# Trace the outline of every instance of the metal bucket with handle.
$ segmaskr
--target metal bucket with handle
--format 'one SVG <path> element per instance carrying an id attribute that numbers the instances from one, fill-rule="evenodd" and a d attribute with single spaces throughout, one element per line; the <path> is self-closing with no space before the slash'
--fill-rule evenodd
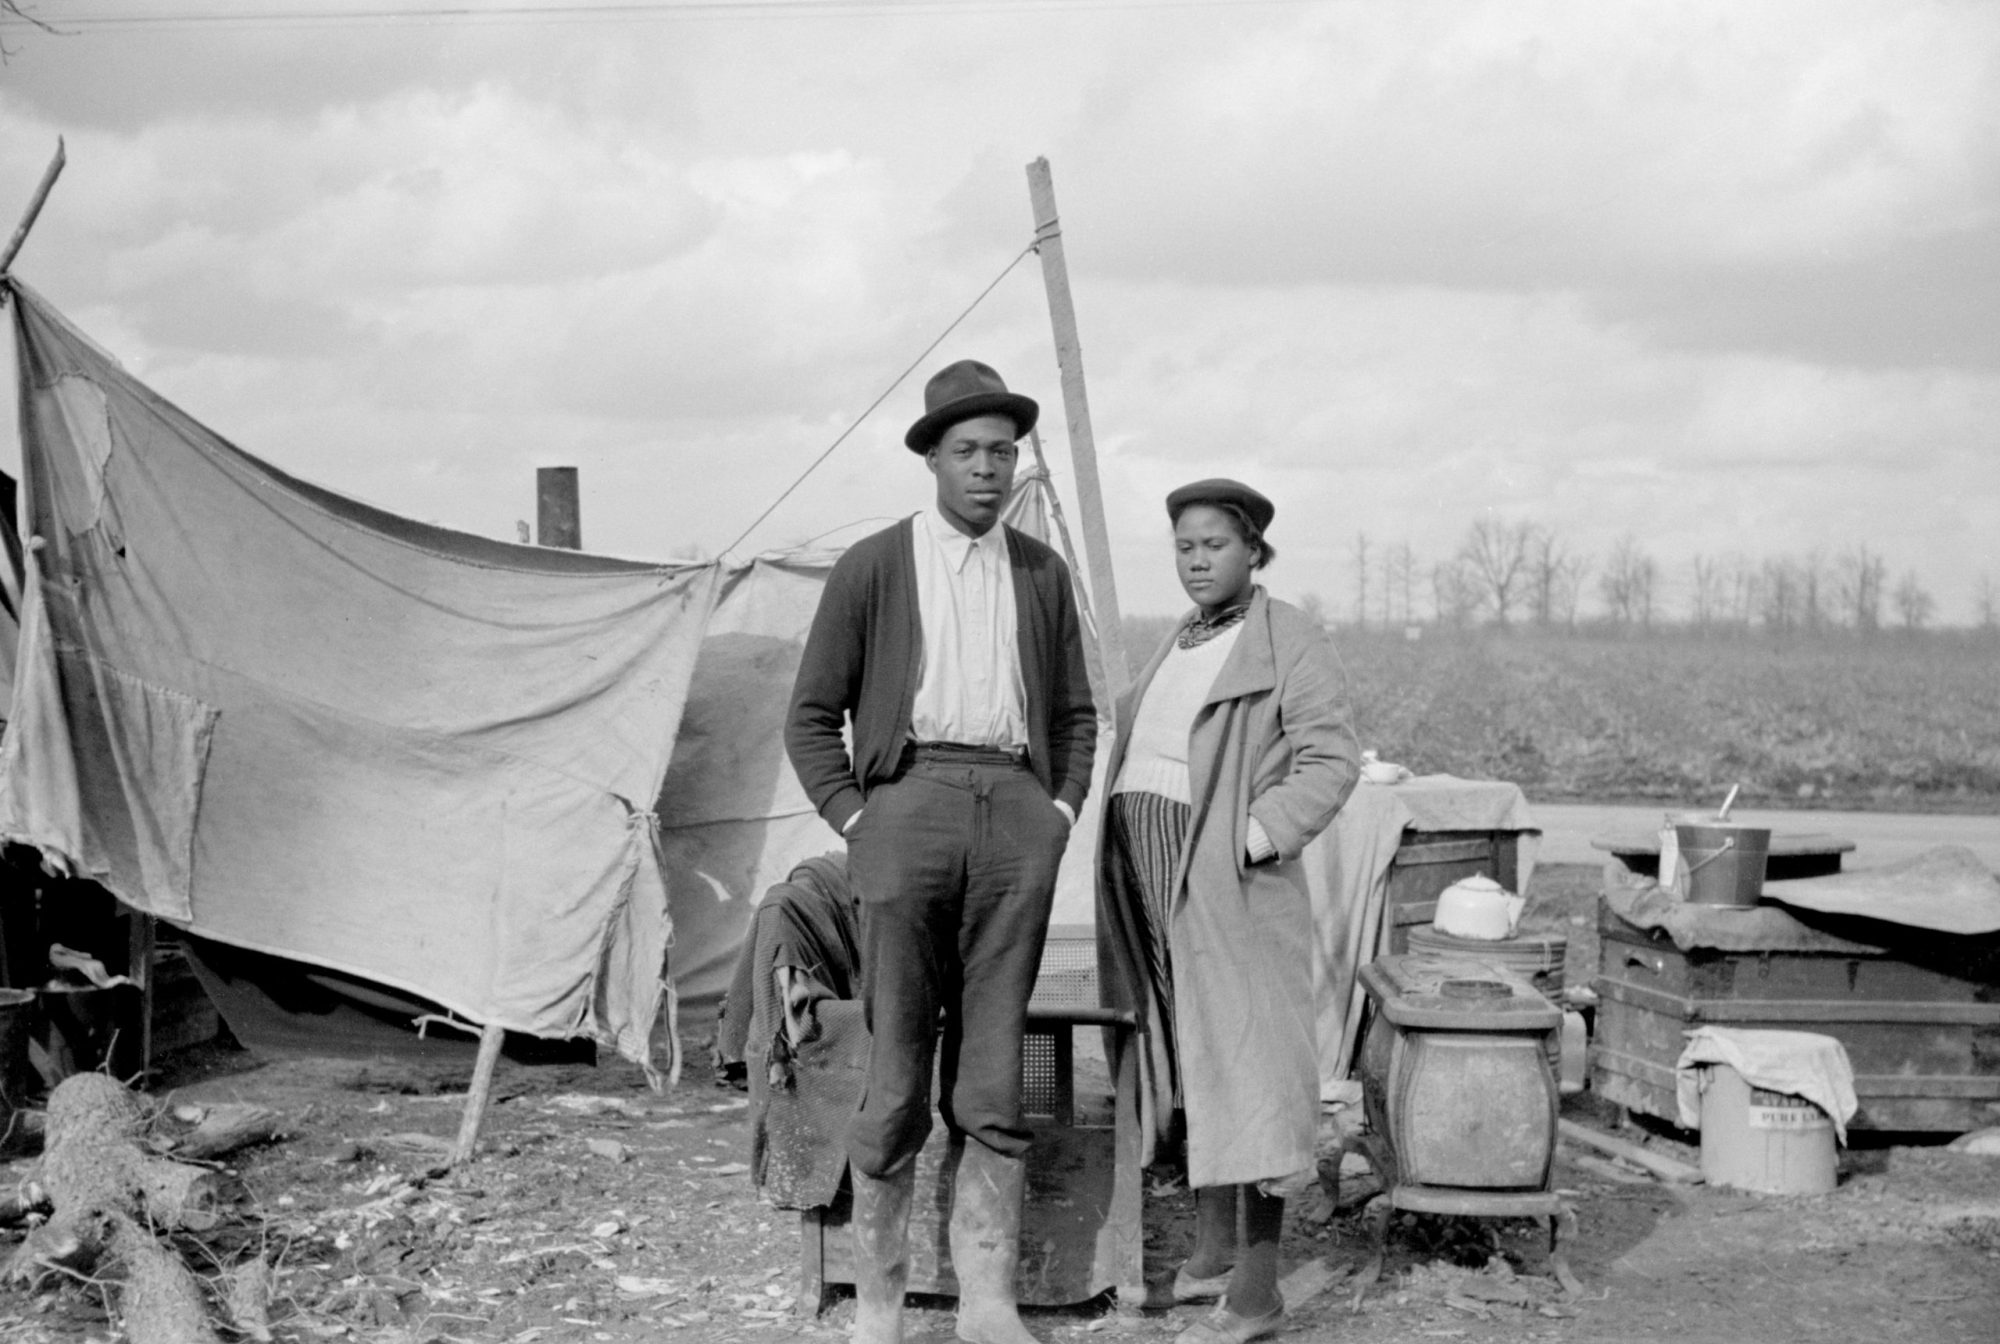
<path id="1" fill-rule="evenodd" d="M 1679 879 L 1686 899 L 1692 903 L 1744 907 L 1756 906 L 1760 897 L 1765 877 L 1771 831 L 1768 827 L 1752 827 L 1711 817 L 1678 818 L 1674 826 L 1681 868 Z"/>

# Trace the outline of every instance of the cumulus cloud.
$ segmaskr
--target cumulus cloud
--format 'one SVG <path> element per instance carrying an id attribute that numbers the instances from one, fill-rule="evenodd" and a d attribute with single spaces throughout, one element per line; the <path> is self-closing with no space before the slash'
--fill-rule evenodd
<path id="1" fill-rule="evenodd" d="M 1117 275 L 1279 285 L 1319 280 L 1582 292 L 1624 320 L 1690 344 L 1798 350 L 1860 362 L 1991 360 L 1990 324 L 1973 320 L 2000 296 L 1992 265 L 1960 266 L 1991 251 L 2000 89 L 1991 58 L 2000 41 L 2000 14 L 1957 6 L 1509 5 L 1313 6 L 1291 24 L 1213 51 L 1184 50 L 1122 109 L 1097 140 L 1120 151 L 1094 164 L 1081 196 L 1108 236 L 1094 264 Z M 1963 297 L 1940 305 L 1911 299 L 1940 292 Z M 1828 327 L 1837 294 L 1846 320 Z"/>
<path id="2" fill-rule="evenodd" d="M 271 28 L 35 40 L 0 84 L 0 184 L 31 184 L 58 130 L 70 134 L 71 165 L 21 266 L 42 291 L 175 401 L 286 468 L 417 516 L 506 537 L 532 508 L 532 468 L 561 460 L 582 467 L 586 540 L 606 550 L 657 555 L 725 547 L 1030 240 L 1024 163 L 1053 159 L 1127 609 L 1177 606 L 1159 498 L 1193 475 L 1243 474 L 1281 497 L 1279 591 L 1344 593 L 1356 532 L 1442 556 L 1481 514 L 1535 520 L 1593 553 L 1634 531 L 1671 565 L 1723 549 L 1778 553 L 1861 539 L 1922 572 L 1961 618 L 2000 504 L 1985 445 L 2000 385 L 2000 152 L 2000 11 L 1972 4 L 1528 4 L 1491 1 L 686 22 Z M 745 545 L 781 545 L 923 504 L 929 479 L 898 443 L 928 371 L 960 355 L 989 359 L 1048 406 L 1046 443 L 1061 484 L 1072 474 L 1040 285 L 1030 257 Z"/>

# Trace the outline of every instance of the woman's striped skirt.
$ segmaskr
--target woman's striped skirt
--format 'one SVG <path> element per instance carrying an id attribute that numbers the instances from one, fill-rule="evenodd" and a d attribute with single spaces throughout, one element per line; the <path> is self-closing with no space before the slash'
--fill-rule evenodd
<path id="1" fill-rule="evenodd" d="M 1172 1096 L 1179 1107 L 1182 1097 L 1174 1023 L 1174 999 L 1170 925 L 1174 896 L 1173 883 L 1189 828 L 1191 805 L 1149 792 L 1122 792 L 1112 795 L 1107 818 L 1110 844 L 1124 870 L 1124 888 L 1141 894 L 1141 924 L 1145 939 L 1144 958 L 1150 989 L 1157 1006 L 1172 1073 Z"/>

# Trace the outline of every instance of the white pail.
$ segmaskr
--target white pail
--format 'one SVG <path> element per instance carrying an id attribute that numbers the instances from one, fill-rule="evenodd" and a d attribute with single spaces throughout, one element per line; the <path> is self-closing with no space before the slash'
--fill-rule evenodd
<path id="1" fill-rule="evenodd" d="M 1708 1183 L 1764 1193 L 1811 1194 L 1831 1192 L 1836 1186 L 1836 1143 L 1832 1120 L 1820 1107 L 1800 1097 L 1753 1088 L 1731 1067 L 1714 1063 L 1702 1069 L 1700 1168 Z"/>

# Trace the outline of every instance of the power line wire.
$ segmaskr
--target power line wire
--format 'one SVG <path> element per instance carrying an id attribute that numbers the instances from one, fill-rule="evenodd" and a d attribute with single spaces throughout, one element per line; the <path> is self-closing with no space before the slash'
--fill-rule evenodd
<path id="1" fill-rule="evenodd" d="M 972 16 L 1015 13 L 1240 9 L 1317 4 L 1325 0 L 587 0 L 578 4 L 468 5 L 418 5 L 406 7 L 323 8 L 290 12 L 220 10 L 48 16 L 34 10 L 18 15 L 0 11 L 0 30 L 31 27 L 73 34 L 126 30 L 351 27 L 448 23 L 479 24 L 648 21 L 757 18 Z"/>

